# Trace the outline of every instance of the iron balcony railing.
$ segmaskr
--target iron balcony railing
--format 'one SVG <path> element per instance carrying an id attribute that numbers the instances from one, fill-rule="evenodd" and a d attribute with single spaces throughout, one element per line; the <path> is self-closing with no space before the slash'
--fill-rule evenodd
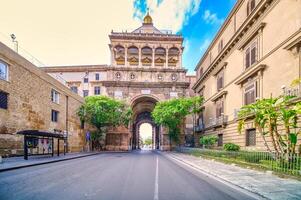
<path id="1" fill-rule="evenodd" d="M 300 97 L 301 95 L 299 86 L 295 87 L 287 87 L 283 86 L 282 89 L 283 91 L 283 95 L 286 96 L 291 96 Z"/>
<path id="2" fill-rule="evenodd" d="M 195 133 L 196 132 L 200 132 L 204 130 L 205 129 L 205 125 L 203 124 L 198 124 L 200 125 L 195 125 L 194 128 Z"/>
<path id="3" fill-rule="evenodd" d="M 212 127 L 223 126 L 227 124 L 228 120 L 228 116 L 227 115 L 223 115 L 219 117 L 211 118 L 210 117 L 209 122 L 207 126 L 208 127 Z"/>

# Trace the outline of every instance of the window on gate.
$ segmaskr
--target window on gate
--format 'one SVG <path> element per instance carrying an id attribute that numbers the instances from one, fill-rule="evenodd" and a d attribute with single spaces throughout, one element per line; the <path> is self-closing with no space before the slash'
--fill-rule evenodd
<path id="1" fill-rule="evenodd" d="M 96 95 L 100 95 L 101 91 L 101 88 L 99 86 L 95 86 L 94 89 L 94 94 Z"/>
<path id="2" fill-rule="evenodd" d="M 0 108 L 3 109 L 7 109 L 8 107 L 8 93 L 1 91 L 0 92 Z"/>
<path id="3" fill-rule="evenodd" d="M 99 77 L 99 73 L 96 73 L 95 76 L 95 80 L 99 80 L 100 78 Z"/>
<path id="4" fill-rule="evenodd" d="M 218 134 L 218 141 L 217 145 L 219 146 L 223 146 L 223 134 Z"/>
<path id="5" fill-rule="evenodd" d="M 246 132 L 246 146 L 255 146 L 256 144 L 256 129 L 248 129 Z"/>

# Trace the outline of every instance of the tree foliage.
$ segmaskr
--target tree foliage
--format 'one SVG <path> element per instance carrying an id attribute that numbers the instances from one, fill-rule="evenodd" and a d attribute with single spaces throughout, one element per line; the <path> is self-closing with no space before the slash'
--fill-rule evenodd
<path id="1" fill-rule="evenodd" d="M 207 136 L 204 136 L 200 137 L 200 144 L 204 145 L 204 147 L 209 147 L 209 148 L 213 145 L 218 141 L 218 137 L 215 135 L 211 135 Z"/>
<path id="2" fill-rule="evenodd" d="M 151 145 L 152 143 L 152 139 L 153 138 L 149 137 L 145 139 L 144 142 L 145 145 Z"/>
<path id="3" fill-rule="evenodd" d="M 254 122 L 255 126 L 258 130 L 262 137 L 265 145 L 268 151 L 272 152 L 273 151 L 277 153 L 295 153 L 295 149 L 297 141 L 298 134 L 301 132 L 297 124 L 298 119 L 301 112 L 301 104 L 292 105 L 290 96 L 280 96 L 282 97 L 264 99 L 256 101 L 255 103 L 249 105 L 243 106 L 239 113 L 239 118 L 238 131 L 241 132 L 244 127 L 245 122 L 250 116 L 254 116 Z M 272 147 L 267 141 L 267 135 L 271 138 Z"/>
<path id="4" fill-rule="evenodd" d="M 132 110 L 124 102 L 120 101 L 104 96 L 90 96 L 85 98 L 85 102 L 79 109 L 77 113 L 81 120 L 87 122 L 92 125 L 96 127 L 97 131 L 92 133 L 92 140 L 97 141 L 102 139 L 106 128 L 111 126 L 115 127 L 121 125 L 128 126 L 132 114 Z"/>
<path id="5" fill-rule="evenodd" d="M 184 98 L 172 99 L 170 100 L 157 103 L 152 113 L 152 116 L 156 124 L 161 125 L 162 125 L 168 128 L 168 133 L 171 139 L 178 143 L 179 142 L 180 126 L 187 115 L 194 113 L 200 110 L 200 108 L 203 102 L 203 98 L 201 97 L 193 97 L 191 98 Z"/>

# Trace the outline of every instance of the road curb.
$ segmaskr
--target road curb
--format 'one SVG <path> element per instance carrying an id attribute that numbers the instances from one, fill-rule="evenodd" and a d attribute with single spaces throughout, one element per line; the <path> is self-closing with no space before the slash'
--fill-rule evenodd
<path id="1" fill-rule="evenodd" d="M 127 153 L 130 151 L 112 151 L 114 152 L 108 151 L 104 151 L 102 152 L 93 153 L 86 155 L 82 155 L 63 159 L 47 161 L 39 163 L 35 163 L 26 165 L 23 165 L 12 167 L 1 169 L 0 168 L 0 173 L 3 172 L 19 169 L 24 168 L 36 166 L 41 165 L 53 163 L 64 161 L 66 161 L 80 158 L 92 156 L 101 154 L 112 153 Z"/>
<path id="2" fill-rule="evenodd" d="M 239 190 L 255 198 L 268 199 L 270 199 L 269 198 L 255 191 L 253 191 L 248 188 L 243 187 L 227 180 L 221 177 L 214 173 L 212 173 L 201 168 L 197 165 L 186 160 L 180 158 L 174 155 L 171 154 L 175 154 L 173 153 L 170 154 L 172 155 L 167 155 L 163 154 L 165 153 L 159 152 L 160 154 L 169 159 L 173 159 L 184 164 L 189 166 L 194 169 L 210 177 L 231 187 L 235 189 L 241 189 Z"/>

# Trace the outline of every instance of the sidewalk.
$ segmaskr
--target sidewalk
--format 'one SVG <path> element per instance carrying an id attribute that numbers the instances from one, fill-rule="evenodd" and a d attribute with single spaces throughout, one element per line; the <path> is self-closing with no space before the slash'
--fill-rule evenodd
<path id="1" fill-rule="evenodd" d="M 215 161 L 180 153 L 162 153 L 166 156 L 172 159 L 175 159 L 179 161 L 189 165 L 203 172 L 211 175 L 221 180 L 229 183 L 244 189 L 250 192 L 255 193 L 268 199 L 278 200 L 293 199 L 301 199 L 301 182 L 296 180 L 291 179 L 287 179 L 281 178 L 268 172 L 267 173 L 239 167 L 234 165 L 230 165 Z"/>
<path id="2" fill-rule="evenodd" d="M 88 152 L 90 153 L 85 152 L 81 152 L 79 153 L 68 153 L 65 155 L 62 154 L 59 156 L 54 155 L 53 157 L 49 155 L 41 156 L 30 156 L 29 155 L 28 160 L 24 160 L 23 156 L 17 157 L 3 158 L 3 162 L 1 163 L 0 164 L 0 172 L 5 171 L 21 168 L 27 167 L 44 164 L 74 159 L 84 157 L 90 156 L 102 153 L 105 153 L 103 152 Z"/>

